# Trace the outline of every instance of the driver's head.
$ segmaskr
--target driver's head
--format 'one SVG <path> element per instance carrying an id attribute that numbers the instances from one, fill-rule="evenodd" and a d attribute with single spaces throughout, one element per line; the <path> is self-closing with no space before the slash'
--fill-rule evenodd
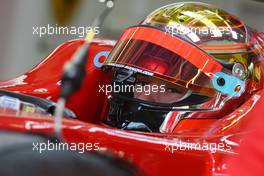
<path id="1" fill-rule="evenodd" d="M 221 10 L 206 4 L 200 3 L 176 3 L 158 9 L 149 15 L 140 25 L 128 28 L 124 32 L 104 64 L 104 67 L 112 67 L 115 71 L 113 85 L 121 87 L 119 92 L 113 92 L 110 97 L 111 103 L 110 115 L 107 120 L 108 123 L 119 128 L 159 132 L 161 126 L 171 111 L 182 112 L 183 115 L 188 113 L 199 112 L 217 111 L 223 108 L 225 103 L 250 94 L 260 88 L 261 79 L 263 78 L 263 65 L 261 61 L 262 57 L 260 49 L 263 48 L 263 43 L 257 43 L 252 31 L 239 20 L 235 17 Z"/>

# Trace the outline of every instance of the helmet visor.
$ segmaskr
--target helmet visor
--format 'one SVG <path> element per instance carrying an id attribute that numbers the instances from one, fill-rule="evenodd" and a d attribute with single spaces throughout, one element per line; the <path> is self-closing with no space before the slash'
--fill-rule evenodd
<path id="1" fill-rule="evenodd" d="M 128 28 L 121 37 L 104 64 L 106 66 L 110 66 L 124 68 L 143 74 L 156 77 L 157 78 L 175 85 L 183 89 L 190 90 L 193 92 L 200 94 L 204 96 L 213 97 L 217 91 L 212 83 L 212 77 L 214 77 L 215 73 L 221 72 L 223 68 L 222 65 L 215 60 L 209 55 L 197 47 L 186 41 L 178 37 L 172 36 L 162 31 L 155 29 L 155 28 L 139 26 L 137 27 Z"/>

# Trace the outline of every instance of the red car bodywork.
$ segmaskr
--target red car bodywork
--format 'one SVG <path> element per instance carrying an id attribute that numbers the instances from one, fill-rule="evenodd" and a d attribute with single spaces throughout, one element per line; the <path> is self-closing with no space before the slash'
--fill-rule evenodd
<path id="1" fill-rule="evenodd" d="M 99 85 L 108 84 L 111 80 L 111 73 L 106 73 L 102 71 L 94 65 L 94 59 L 96 55 L 102 51 L 111 51 L 114 41 L 105 39 L 93 42 L 89 50 L 89 55 L 87 67 L 87 76 L 80 91 L 75 94 L 68 103 L 67 107 L 74 111 L 77 115 L 77 119 L 63 119 L 63 135 L 66 142 L 86 142 L 99 143 L 100 148 L 105 151 L 112 153 L 120 157 L 130 161 L 146 175 L 212 175 L 215 173 L 225 173 L 228 167 L 228 157 L 236 157 L 237 153 L 237 148 L 244 138 L 247 131 L 247 125 L 255 116 L 259 115 L 255 104 L 264 104 L 263 94 L 261 90 L 250 98 L 235 111 L 219 119 L 208 118 L 200 119 L 191 118 L 180 121 L 176 129 L 169 133 L 150 133 L 127 131 L 111 128 L 100 123 L 101 119 L 106 116 L 108 108 L 107 98 L 105 94 L 99 91 Z M 60 88 L 60 80 L 65 62 L 69 60 L 78 47 L 83 43 L 83 40 L 74 40 L 65 43 L 60 46 L 42 62 L 30 71 L 23 75 L 11 80 L 5 81 L 0 83 L 0 89 L 3 89 L 49 99 L 56 102 Z M 17 115 L 13 114 L 9 114 L 0 109 L 0 129 L 5 130 L 51 134 L 53 131 L 53 118 L 49 116 L 41 116 L 37 114 L 26 115 L 24 114 Z M 191 150 L 175 150 L 179 141 L 190 143 L 201 143 L 205 142 L 212 143 L 216 143 L 223 142 L 231 146 L 231 150 L 227 151 L 223 151 L 219 150 L 215 152 L 195 149 Z M 104 58 L 100 58 L 101 63 Z"/>

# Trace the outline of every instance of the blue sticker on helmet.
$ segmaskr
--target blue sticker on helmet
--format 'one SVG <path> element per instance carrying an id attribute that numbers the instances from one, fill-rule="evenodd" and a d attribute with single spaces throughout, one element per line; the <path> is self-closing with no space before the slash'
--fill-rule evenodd
<path id="1" fill-rule="evenodd" d="M 103 63 L 102 63 L 98 60 L 102 57 L 106 57 L 107 58 L 110 53 L 110 51 L 101 51 L 103 52 L 99 52 L 94 58 L 94 65 L 98 68 L 102 67 Z"/>
<path id="2" fill-rule="evenodd" d="M 226 94 L 232 97 L 239 97 L 245 90 L 245 81 L 241 80 L 240 79 L 222 72 L 216 72 L 212 80 L 213 87 L 218 91 L 222 93 Z"/>

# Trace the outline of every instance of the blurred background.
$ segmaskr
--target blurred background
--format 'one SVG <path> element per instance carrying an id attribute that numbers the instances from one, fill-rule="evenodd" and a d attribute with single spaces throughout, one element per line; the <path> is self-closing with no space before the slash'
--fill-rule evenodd
<path id="1" fill-rule="evenodd" d="M 103 7 L 97 0 L 11 0 L 0 0 L 0 80 L 8 79 L 20 75 L 29 70 L 37 64 L 54 50 L 59 45 L 65 41 L 72 39 L 79 38 L 79 35 L 46 35 L 42 37 L 33 34 L 33 27 L 40 26 L 47 26 L 48 24 L 52 26 L 58 25 L 75 26 L 90 26 L 92 21 Z M 116 0 L 116 4 L 115 8 L 107 19 L 104 24 L 104 28 L 100 30 L 100 37 L 117 39 L 124 28 L 139 23 L 148 14 L 157 8 L 171 3 L 182 2 L 178 0 Z M 207 0 L 198 1 L 212 4 L 229 12 L 230 12 L 246 22 L 250 26 L 255 28 L 260 31 L 264 31 L 264 5 L 263 0 L 215 0 L 213 1 Z"/>

